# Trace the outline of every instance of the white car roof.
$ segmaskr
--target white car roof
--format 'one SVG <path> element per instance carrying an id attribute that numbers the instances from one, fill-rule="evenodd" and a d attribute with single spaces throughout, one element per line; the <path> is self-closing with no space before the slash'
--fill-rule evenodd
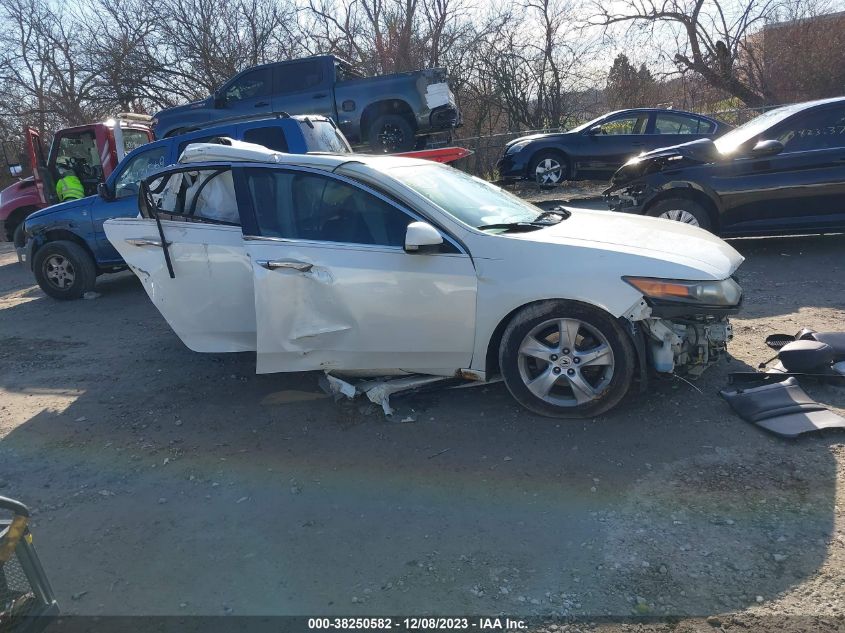
<path id="1" fill-rule="evenodd" d="M 357 162 L 375 166 L 381 170 L 400 165 L 429 165 L 436 164 L 426 160 L 388 156 L 378 156 L 358 154 L 291 154 L 275 151 L 261 145 L 226 138 L 232 144 L 204 143 L 191 143 L 184 150 L 177 161 L 181 164 L 208 162 L 257 162 L 307 166 L 322 168 L 330 170 L 344 163 Z"/>

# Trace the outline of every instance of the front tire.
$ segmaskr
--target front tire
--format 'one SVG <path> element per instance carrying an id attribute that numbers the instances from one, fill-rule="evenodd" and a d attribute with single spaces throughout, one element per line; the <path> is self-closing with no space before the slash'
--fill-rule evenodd
<path id="1" fill-rule="evenodd" d="M 635 353 L 630 338 L 612 315 L 595 307 L 572 301 L 548 301 L 526 307 L 514 316 L 503 334 L 499 354 L 500 369 L 505 383 L 513 397 L 525 408 L 544 416 L 563 418 L 580 418 L 600 415 L 617 405 L 628 391 L 634 375 Z"/>
<path id="2" fill-rule="evenodd" d="M 568 161 L 564 155 L 559 152 L 553 150 L 539 151 L 530 161 L 528 169 L 528 176 L 538 184 L 546 186 L 553 186 L 561 183 L 570 178 L 570 171 Z"/>
<path id="3" fill-rule="evenodd" d="M 23 248 L 25 245 L 25 240 L 24 221 L 22 219 L 13 232 L 13 243 L 15 248 Z"/>
<path id="4" fill-rule="evenodd" d="M 670 198 L 658 202 L 648 209 L 647 215 L 655 217 L 677 221 L 704 229 L 710 231 L 712 226 L 712 221 L 707 211 L 703 206 L 691 199 L 680 197 Z"/>
<path id="5" fill-rule="evenodd" d="M 409 121 L 402 115 L 388 114 L 377 117 L 370 127 L 369 132 L 369 143 L 373 152 L 379 154 L 411 151 L 415 144 L 414 131 Z"/>
<path id="6" fill-rule="evenodd" d="M 87 292 L 93 290 L 96 282 L 96 265 L 90 254 L 80 245 L 70 241 L 56 241 L 47 243 L 36 251 L 33 261 L 33 270 L 38 284 L 47 295 L 60 300 L 71 300 L 80 298 Z"/>

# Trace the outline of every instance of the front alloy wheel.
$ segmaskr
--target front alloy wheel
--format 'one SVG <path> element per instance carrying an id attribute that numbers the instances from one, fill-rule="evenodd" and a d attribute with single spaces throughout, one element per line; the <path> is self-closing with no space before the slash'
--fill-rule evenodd
<path id="1" fill-rule="evenodd" d="M 614 356 L 607 340 L 596 328 L 577 319 L 550 319 L 534 327 L 523 339 L 518 351 L 518 364 L 521 379 L 528 389 L 537 397 L 554 406 L 571 407 L 593 402 L 603 394 L 610 382 L 614 369 Z"/>
<path id="2" fill-rule="evenodd" d="M 517 401 L 528 409 L 546 416 L 575 418 L 595 416 L 612 408 L 624 397 L 632 380 L 634 368 L 634 351 L 630 338 L 613 316 L 593 306 L 571 301 L 548 301 L 526 307 L 514 316 L 503 334 L 499 356 L 501 372 L 507 387 Z"/>
<path id="3" fill-rule="evenodd" d="M 694 215 L 687 211 L 682 209 L 669 209 L 660 214 L 658 217 L 676 221 L 698 227 L 700 226 L 698 220 Z"/>
<path id="4" fill-rule="evenodd" d="M 54 254 L 44 260 L 43 265 L 43 275 L 49 284 L 60 291 L 65 291 L 73 285 L 76 277 L 76 273 L 72 262 L 66 257 L 60 254 Z"/>
<path id="5" fill-rule="evenodd" d="M 543 159 L 536 164 L 534 171 L 534 176 L 537 183 L 543 185 L 553 185 L 557 184 L 563 180 L 563 166 L 558 159 L 549 157 Z"/>

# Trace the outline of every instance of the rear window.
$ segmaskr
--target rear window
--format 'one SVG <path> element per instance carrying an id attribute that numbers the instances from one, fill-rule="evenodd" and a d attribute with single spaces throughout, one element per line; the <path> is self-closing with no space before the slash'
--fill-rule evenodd
<path id="1" fill-rule="evenodd" d="M 281 126 L 266 126 L 249 129 L 244 132 L 243 137 L 243 141 L 261 145 L 275 151 L 288 153 L 289 149 L 285 134 Z"/>
<path id="2" fill-rule="evenodd" d="M 340 154 L 351 153 L 351 149 L 345 138 L 335 126 L 329 120 L 321 120 L 308 119 L 298 121 L 304 137 L 308 153 L 320 152 Z"/>

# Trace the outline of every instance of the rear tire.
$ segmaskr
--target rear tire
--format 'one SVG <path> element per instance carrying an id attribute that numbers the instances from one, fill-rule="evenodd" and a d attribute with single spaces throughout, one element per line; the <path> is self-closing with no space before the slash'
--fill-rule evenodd
<path id="1" fill-rule="evenodd" d="M 368 135 L 371 149 L 374 153 L 390 153 L 410 151 L 415 147 L 414 131 L 409 121 L 402 115 L 388 114 L 377 117 L 370 127 Z"/>
<path id="2" fill-rule="evenodd" d="M 46 294 L 56 299 L 63 300 L 79 299 L 85 293 L 94 289 L 97 274 L 95 262 L 89 253 L 79 244 L 69 241 L 55 241 L 47 243 L 37 250 L 33 259 L 33 270 L 38 284 Z"/>
<path id="3" fill-rule="evenodd" d="M 677 221 L 711 231 L 712 223 L 710 216 L 705 208 L 700 204 L 688 198 L 680 197 L 670 198 L 658 202 L 648 209 L 647 214 L 649 216 Z"/>
<path id="4" fill-rule="evenodd" d="M 633 379 L 635 364 L 635 352 L 630 338 L 611 314 L 592 306 L 577 302 L 556 300 L 528 306 L 515 315 L 504 331 L 499 352 L 500 368 L 505 384 L 515 399 L 525 408 L 544 416 L 562 418 L 580 418 L 597 416 L 616 406 L 626 394 Z"/>

